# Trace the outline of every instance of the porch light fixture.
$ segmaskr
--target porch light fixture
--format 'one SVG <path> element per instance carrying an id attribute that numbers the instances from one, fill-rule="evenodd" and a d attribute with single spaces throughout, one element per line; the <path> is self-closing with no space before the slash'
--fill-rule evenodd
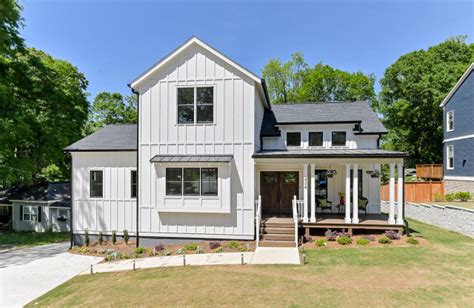
<path id="1" fill-rule="evenodd" d="M 331 178 L 338 173 L 337 172 L 335 169 L 330 169 L 326 171 L 326 173 L 327 177 Z"/>

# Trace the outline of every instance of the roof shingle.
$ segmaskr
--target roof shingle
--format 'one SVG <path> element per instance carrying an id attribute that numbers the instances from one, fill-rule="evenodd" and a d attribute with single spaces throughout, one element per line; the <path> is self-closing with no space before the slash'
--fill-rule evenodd
<path id="1" fill-rule="evenodd" d="M 69 152 L 80 151 L 137 151 L 137 124 L 114 124 L 112 125 L 108 125 L 94 133 L 80 140 L 65 148 L 64 150 Z"/>

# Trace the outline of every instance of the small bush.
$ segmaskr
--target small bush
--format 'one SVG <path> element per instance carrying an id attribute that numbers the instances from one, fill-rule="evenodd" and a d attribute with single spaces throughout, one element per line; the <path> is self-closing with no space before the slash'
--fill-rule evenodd
<path id="1" fill-rule="evenodd" d="M 470 198 L 471 197 L 469 192 L 456 192 L 455 195 L 455 199 L 460 201 L 465 202 L 469 200 Z"/>
<path id="2" fill-rule="evenodd" d="M 88 229 L 85 229 L 84 242 L 86 244 L 84 245 L 88 247 L 90 243 L 89 233 Z"/>
<path id="3" fill-rule="evenodd" d="M 248 251 L 247 247 L 241 246 L 239 249 L 240 252 L 247 252 Z"/>
<path id="4" fill-rule="evenodd" d="M 126 245 L 128 245 L 129 239 L 129 234 L 127 229 L 123 230 L 123 239 Z"/>
<path id="5" fill-rule="evenodd" d="M 376 240 L 376 237 L 373 235 L 364 235 L 362 238 L 372 242 Z"/>
<path id="6" fill-rule="evenodd" d="M 384 244 L 389 244 L 393 241 L 391 239 L 384 235 L 384 236 L 381 237 L 378 241 L 379 243 Z"/>
<path id="7" fill-rule="evenodd" d="M 223 252 L 224 248 L 223 250 L 223 247 L 219 246 L 221 247 L 219 247 L 214 250 L 216 252 L 214 253 L 219 253 Z"/>
<path id="8" fill-rule="evenodd" d="M 214 250 L 215 249 L 221 246 L 220 242 L 215 241 L 211 241 L 210 243 L 209 241 L 209 245 L 210 249 Z"/>
<path id="9" fill-rule="evenodd" d="M 352 243 L 352 239 L 348 237 L 342 236 L 344 237 L 341 237 L 337 238 L 337 242 L 341 245 L 348 245 Z"/>
<path id="10" fill-rule="evenodd" d="M 419 242 L 416 238 L 412 237 L 409 237 L 406 241 L 407 243 L 415 245 L 420 243 Z"/>
<path id="11" fill-rule="evenodd" d="M 359 245 L 368 245 L 370 242 L 371 241 L 365 238 L 360 238 L 355 242 Z"/>
<path id="12" fill-rule="evenodd" d="M 199 245 L 195 252 L 197 254 L 201 254 L 205 253 L 205 252 Z"/>
<path id="13" fill-rule="evenodd" d="M 146 249 L 143 247 L 138 247 L 136 248 L 135 249 L 135 254 L 140 255 L 146 252 Z"/>
<path id="14" fill-rule="evenodd" d="M 89 248 L 85 246 L 83 246 L 79 248 L 78 251 L 79 253 L 86 254 L 90 252 Z"/>
<path id="15" fill-rule="evenodd" d="M 171 252 L 166 249 L 162 249 L 164 250 L 160 250 L 159 253 L 161 256 L 167 256 L 171 255 Z"/>
<path id="16" fill-rule="evenodd" d="M 185 251 L 196 251 L 199 247 L 197 243 L 191 243 L 186 245 L 183 247 L 187 250 Z"/>
<path id="17" fill-rule="evenodd" d="M 112 232 L 112 244 L 115 245 L 116 243 L 116 232 L 114 229 Z"/>
<path id="18" fill-rule="evenodd" d="M 392 230 L 389 230 L 385 232 L 385 236 L 392 240 L 397 240 L 401 239 L 401 238 L 400 234 L 396 231 Z"/>
<path id="19" fill-rule="evenodd" d="M 232 249 L 236 249 L 239 248 L 240 244 L 238 241 L 230 241 L 227 245 L 228 247 Z"/>
<path id="20" fill-rule="evenodd" d="M 325 237 L 327 241 L 335 241 L 337 239 L 338 235 L 339 234 L 335 231 L 327 230 L 325 233 Z"/>
<path id="21" fill-rule="evenodd" d="M 303 243 L 312 243 L 313 241 L 312 236 L 308 235 L 304 235 L 303 238 Z"/>
<path id="22" fill-rule="evenodd" d="M 101 246 L 103 243 L 103 233 L 101 230 L 98 235 L 98 241 Z"/>
<path id="23" fill-rule="evenodd" d="M 187 250 L 186 252 L 186 248 L 183 247 L 183 248 L 177 250 L 176 253 L 177 254 L 183 255 L 186 254 Z"/>
<path id="24" fill-rule="evenodd" d="M 162 252 L 160 251 L 165 250 L 165 245 L 164 245 L 161 243 L 159 243 L 159 244 L 155 246 L 155 251 L 158 252 Z"/>
<path id="25" fill-rule="evenodd" d="M 320 239 L 316 241 L 316 245 L 319 247 L 327 246 L 327 242 L 326 239 Z"/>
<path id="26" fill-rule="evenodd" d="M 445 199 L 447 202 L 451 202 L 455 200 L 455 193 L 449 193 L 445 195 Z"/>
<path id="27" fill-rule="evenodd" d="M 433 195 L 433 199 L 435 202 L 439 202 L 443 201 L 444 198 L 443 198 L 442 194 L 441 194 L 438 192 Z"/>

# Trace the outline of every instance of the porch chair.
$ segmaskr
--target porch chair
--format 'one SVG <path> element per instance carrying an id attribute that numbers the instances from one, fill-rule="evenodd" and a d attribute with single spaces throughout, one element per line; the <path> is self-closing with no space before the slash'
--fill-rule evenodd
<path id="1" fill-rule="evenodd" d="M 332 202 L 331 202 L 326 199 L 318 199 L 318 205 L 317 207 L 321 208 L 322 212 L 326 211 L 324 210 L 329 210 L 332 214 Z"/>
<path id="2" fill-rule="evenodd" d="M 360 197 L 358 200 L 358 208 L 359 210 L 363 210 L 365 213 L 365 215 L 367 215 L 368 205 L 368 199 L 364 197 Z"/>

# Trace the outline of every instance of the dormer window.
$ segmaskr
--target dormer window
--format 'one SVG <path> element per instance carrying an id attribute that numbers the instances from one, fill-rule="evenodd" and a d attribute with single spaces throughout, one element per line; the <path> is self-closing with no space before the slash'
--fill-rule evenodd
<path id="1" fill-rule="evenodd" d="M 290 146 L 297 147 L 301 146 L 301 133 L 299 132 L 288 132 L 287 135 L 287 146 Z"/>
<path id="2" fill-rule="evenodd" d="M 214 87 L 183 87 L 177 89 L 177 112 L 178 110 L 177 120 L 178 124 L 213 123 L 213 108 L 214 98 L 213 93 Z"/>
<path id="3" fill-rule="evenodd" d="M 346 132 L 342 132 L 332 132 L 332 146 L 346 146 Z"/>
<path id="4" fill-rule="evenodd" d="M 447 121 L 447 132 L 455 130 L 454 129 L 454 111 L 452 110 L 450 111 L 449 112 L 448 110 L 446 119 Z"/>
<path id="5" fill-rule="evenodd" d="M 323 146 L 323 132 L 309 132 L 309 146 L 319 146 L 317 147 Z"/>

